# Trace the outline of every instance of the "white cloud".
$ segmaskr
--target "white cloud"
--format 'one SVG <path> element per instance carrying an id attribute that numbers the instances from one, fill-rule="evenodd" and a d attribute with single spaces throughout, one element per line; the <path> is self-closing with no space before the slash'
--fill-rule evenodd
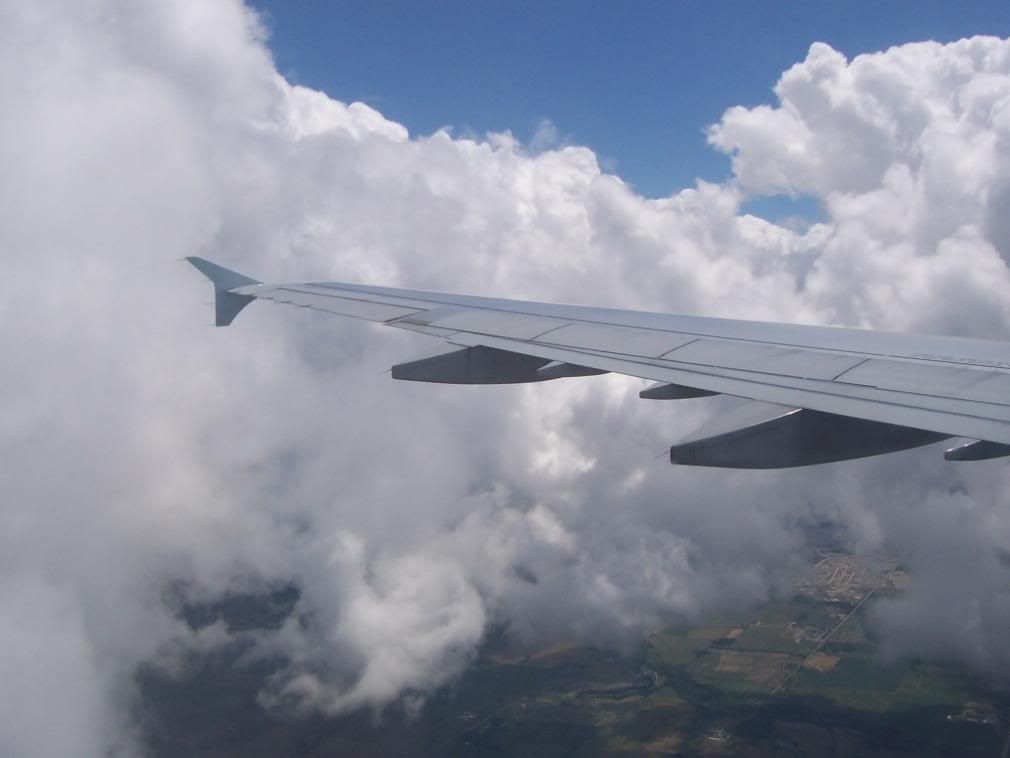
<path id="1" fill-rule="evenodd" d="M 456 140 L 446 132 L 416 138 L 366 105 L 342 103 L 285 81 L 275 71 L 255 16 L 236 2 L 53 2 L 0 9 L 0 242 L 9 286 L 0 306 L 4 403 L 0 408 L 0 459 L 7 488 L 0 534 L 0 582 L 7 621 L 0 626 L 0 700 L 20 707 L 0 712 L 0 747 L 10 755 L 89 755 L 138 749 L 124 715 L 135 665 L 189 643 L 165 591 L 182 586 L 194 600 L 209 601 L 231 591 L 295 582 L 306 627 L 291 624 L 259 641 L 292 661 L 263 696 L 334 711 L 432 691 L 466 666 L 490 621 L 508 623 L 516 639 L 579 638 L 618 644 L 661 622 L 766 598 L 793 577 L 803 536 L 791 526 L 804 516 L 838 517 L 866 547 L 892 544 L 928 577 L 931 550 L 944 546 L 952 512 L 970 512 L 954 543 L 971 552 L 951 573 L 880 609 L 881 625 L 900 641 L 928 619 L 938 636 L 918 647 L 1007 662 L 1003 554 L 1010 546 L 1005 475 L 999 465 L 944 469 L 929 450 L 820 470 L 767 474 L 675 470 L 654 456 L 719 403 L 652 404 L 637 400 L 631 379 L 599 378 L 528 387 L 455 388 L 394 384 L 379 372 L 429 343 L 358 324 L 255 305 L 227 330 L 205 329 L 207 285 L 175 259 L 201 253 L 265 279 L 333 278 L 683 312 L 1005 336 L 1010 335 L 1007 131 L 1010 127 L 1010 44 L 994 39 L 905 46 L 849 61 L 823 44 L 782 76 L 777 107 L 731 108 L 710 133 L 713 145 L 734 153 L 734 181 L 691 188 L 658 202 L 637 196 L 582 146 L 528 150 L 507 135 Z M 775 192 L 812 193 L 824 203 L 826 219 L 802 234 L 738 212 L 742 197 Z M 956 611 L 963 645 L 945 633 Z M 53 704 L 74 717 L 51 722 Z"/>

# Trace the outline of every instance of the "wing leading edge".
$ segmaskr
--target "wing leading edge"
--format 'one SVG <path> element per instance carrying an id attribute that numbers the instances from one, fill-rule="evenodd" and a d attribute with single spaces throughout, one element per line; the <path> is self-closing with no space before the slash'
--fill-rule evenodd
<path id="1" fill-rule="evenodd" d="M 748 399 L 748 419 L 726 419 L 728 429 L 704 430 L 670 449 L 672 463 L 743 468 L 774 468 L 815 464 L 891 452 L 959 436 L 968 439 L 944 455 L 950 460 L 978 460 L 1010 455 L 1010 344 L 993 341 L 708 318 L 501 299 L 329 282 L 265 284 L 201 258 L 186 258 L 215 284 L 217 326 L 227 325 L 252 300 L 263 299 L 365 320 L 439 337 L 450 344 L 446 352 L 392 367 L 394 379 L 469 384 L 532 382 L 613 372 L 654 380 L 656 384 L 639 394 L 645 399 L 676 399 L 722 394 Z"/>

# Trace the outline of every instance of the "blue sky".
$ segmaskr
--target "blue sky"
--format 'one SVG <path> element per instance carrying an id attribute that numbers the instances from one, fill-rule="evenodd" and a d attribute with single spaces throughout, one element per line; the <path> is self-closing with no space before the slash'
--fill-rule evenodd
<path id="1" fill-rule="evenodd" d="M 373 0 L 305 1 L 254 0 L 264 14 L 278 68 L 293 81 L 324 90 L 341 101 L 363 100 L 419 135 L 452 124 L 458 134 L 509 130 L 526 142 L 543 119 L 550 119 L 565 139 L 594 148 L 605 168 L 616 173 L 646 196 L 661 197 L 694 183 L 695 178 L 720 181 L 729 173 L 729 159 L 706 146 L 704 128 L 731 106 L 774 102 L 772 88 L 781 72 L 804 57 L 812 41 L 825 41 L 848 56 L 927 38 L 946 41 L 976 34 L 1010 35 L 1010 2 L 703 3 L 699 2 L 377 2 Z"/>

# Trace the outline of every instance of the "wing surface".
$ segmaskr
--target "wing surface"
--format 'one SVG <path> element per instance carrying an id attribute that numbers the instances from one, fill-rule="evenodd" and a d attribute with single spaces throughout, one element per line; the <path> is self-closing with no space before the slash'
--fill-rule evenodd
<path id="1" fill-rule="evenodd" d="M 724 394 L 805 411 L 802 435 L 798 430 L 795 413 L 772 423 L 780 438 L 785 428 L 792 443 L 814 445 L 833 429 L 858 436 L 859 428 L 880 437 L 874 425 L 830 425 L 830 415 L 929 432 L 918 445 L 946 437 L 963 437 L 990 442 L 985 457 L 1005 454 L 1002 446 L 1010 446 L 1010 345 L 1001 342 L 838 328 L 756 322 L 554 304 L 339 283 L 235 284 L 234 273 L 201 259 L 189 260 L 209 277 L 221 270 L 233 277 L 216 286 L 218 294 L 241 298 L 242 305 L 258 298 L 376 322 L 443 338 L 457 351 L 465 350 L 465 365 L 458 359 L 426 363 L 422 381 L 459 381 L 466 382 L 527 381 L 613 371 L 699 392 L 669 397 Z M 838 459 L 882 452 L 871 445 L 863 453 L 857 452 Z M 404 368 L 401 378 L 416 378 L 422 375 Z M 523 357 L 509 369 L 508 355 Z M 958 459 L 975 459 L 962 453 Z"/>

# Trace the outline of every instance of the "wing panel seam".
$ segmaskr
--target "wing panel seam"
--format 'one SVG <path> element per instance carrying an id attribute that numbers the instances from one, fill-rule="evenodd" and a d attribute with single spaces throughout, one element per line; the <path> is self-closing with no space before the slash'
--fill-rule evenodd
<path id="1" fill-rule="evenodd" d="M 1007 367 L 976 360 L 949 360 L 924 354 L 905 355 L 892 352 L 872 352 L 825 346 L 812 346 L 791 342 L 757 339 L 750 337 L 728 337 L 689 331 L 679 331 L 596 320 L 575 316 L 554 316 L 521 310 L 524 301 L 515 301 L 515 309 L 485 305 L 463 304 L 434 297 L 412 298 L 408 295 L 397 296 L 374 293 L 374 297 L 402 298 L 407 301 L 419 302 L 436 306 L 452 306 L 466 310 L 485 311 L 534 317 L 566 319 L 569 324 L 580 323 L 619 327 L 659 333 L 694 337 L 694 341 L 702 339 L 720 340 L 725 342 L 784 347 L 813 352 L 904 360 L 913 364 L 922 363 L 944 366 L 958 366 L 973 367 L 998 373 L 1010 373 Z M 276 288 L 294 292 L 293 286 L 310 286 L 360 295 L 356 297 L 319 292 L 307 293 L 361 302 L 382 304 L 415 309 L 416 305 L 404 305 L 364 299 L 361 291 L 345 288 L 338 283 L 306 283 L 302 285 L 271 285 Z M 673 314 L 652 313 L 643 311 L 629 311 L 636 314 L 664 316 Z M 797 325 L 815 328 L 817 325 Z M 417 312 L 427 310 L 421 306 Z"/>

